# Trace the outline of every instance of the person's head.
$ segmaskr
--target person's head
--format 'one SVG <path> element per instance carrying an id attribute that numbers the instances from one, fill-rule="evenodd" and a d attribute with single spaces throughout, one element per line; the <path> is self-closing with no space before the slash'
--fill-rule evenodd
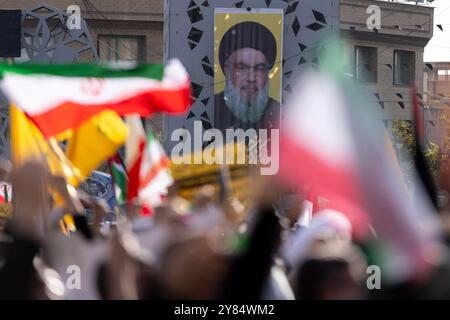
<path id="1" fill-rule="evenodd" d="M 225 64 L 225 75 L 226 79 L 233 89 L 237 90 L 241 99 L 250 105 L 259 95 L 263 94 L 267 95 L 267 89 L 269 65 L 266 57 L 263 52 L 257 50 L 252 48 L 242 48 L 233 52 Z"/>
<path id="2" fill-rule="evenodd" d="M 229 261 L 226 255 L 214 251 L 208 242 L 207 238 L 200 236 L 175 242 L 168 248 L 163 259 L 162 272 L 160 279 L 162 291 L 162 296 L 166 299 L 213 299 L 218 297 L 220 286 L 226 273 Z"/>
<path id="3" fill-rule="evenodd" d="M 296 298 L 303 300 L 330 300 L 353 299 L 361 299 L 365 298 L 365 292 L 363 286 L 366 264 L 365 257 L 359 249 L 349 241 L 341 240 L 337 239 L 317 239 L 312 246 L 308 258 L 302 263 L 294 274 L 293 281 L 293 286 Z"/>
<path id="4" fill-rule="evenodd" d="M 268 75 L 275 62 L 276 54 L 277 50 L 276 45 L 276 41 L 273 35 L 267 28 L 260 24 L 255 22 L 243 22 L 231 27 L 224 35 L 220 44 L 219 53 L 219 61 L 225 77 L 225 86 L 224 95 L 226 104 L 235 115 L 242 120 L 248 122 L 252 122 L 259 121 L 267 105 L 269 97 L 268 93 L 269 81 Z"/>

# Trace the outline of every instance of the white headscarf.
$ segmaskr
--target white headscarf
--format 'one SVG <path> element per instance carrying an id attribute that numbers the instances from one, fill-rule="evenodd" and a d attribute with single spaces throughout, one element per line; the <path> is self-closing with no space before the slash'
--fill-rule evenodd
<path id="1" fill-rule="evenodd" d="M 298 266 L 307 256 L 312 244 L 318 239 L 324 236 L 336 236 L 342 239 L 351 239 L 352 227 L 348 218 L 343 214 L 337 211 L 329 209 L 325 209 L 314 215 L 308 228 L 300 229 L 290 238 L 282 248 L 281 252 L 289 266 Z"/>

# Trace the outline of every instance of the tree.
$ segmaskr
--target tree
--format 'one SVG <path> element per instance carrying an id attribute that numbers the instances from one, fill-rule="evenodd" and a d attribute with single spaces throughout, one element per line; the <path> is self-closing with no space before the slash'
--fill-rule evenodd
<path id="1" fill-rule="evenodd" d="M 395 149 L 396 149 L 403 172 L 402 172 L 408 184 L 411 180 L 414 168 L 414 161 L 413 161 L 416 151 L 415 132 L 413 124 L 404 120 L 394 120 L 392 127 L 392 135 Z M 439 172 L 449 168 L 450 161 L 450 134 L 449 129 L 446 129 L 444 139 L 443 148 L 440 148 L 435 142 L 428 140 L 425 147 L 424 153 L 427 163 L 435 181 L 437 181 Z M 450 117 L 444 116 L 440 120 L 448 124 L 446 127 L 450 126 Z"/>

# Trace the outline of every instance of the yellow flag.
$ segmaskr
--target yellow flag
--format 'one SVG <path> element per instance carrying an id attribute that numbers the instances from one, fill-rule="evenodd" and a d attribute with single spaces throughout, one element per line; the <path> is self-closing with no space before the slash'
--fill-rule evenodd
<path id="1" fill-rule="evenodd" d="M 47 155 L 50 150 L 40 131 L 36 127 L 26 116 L 22 111 L 11 104 L 10 111 L 11 148 L 13 165 L 20 166 L 26 161 L 30 159 L 41 159 Z"/>
<path id="2" fill-rule="evenodd" d="M 73 131 L 72 129 L 68 129 L 55 136 L 55 139 L 58 141 L 64 141 L 70 139 L 73 135 Z"/>
<path id="3" fill-rule="evenodd" d="M 53 174 L 65 177 L 67 181 L 73 185 L 78 183 L 80 176 L 78 172 L 67 159 L 57 143 L 51 139 L 45 140 L 42 134 L 39 130 L 28 118 L 22 111 L 11 104 L 10 111 L 11 149 L 13 165 L 19 167 L 27 161 L 32 159 L 45 161 L 48 165 L 50 170 Z"/>
<path id="4" fill-rule="evenodd" d="M 69 140 L 66 152 L 67 157 L 75 167 L 79 169 L 83 178 L 88 177 L 92 171 L 101 165 L 103 161 L 114 155 L 117 151 L 124 143 L 128 134 L 128 128 L 117 113 L 111 110 L 106 110 L 92 117 L 75 130 Z"/>

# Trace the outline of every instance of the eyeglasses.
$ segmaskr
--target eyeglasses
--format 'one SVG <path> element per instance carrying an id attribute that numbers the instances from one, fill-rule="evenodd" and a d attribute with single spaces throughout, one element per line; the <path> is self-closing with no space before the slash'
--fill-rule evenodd
<path id="1" fill-rule="evenodd" d="M 252 66 L 245 64 L 239 63 L 237 64 L 233 64 L 231 65 L 235 71 L 241 74 L 248 74 L 253 70 L 254 73 L 264 74 L 268 72 L 270 67 L 266 64 L 258 64 L 254 66 Z"/>

